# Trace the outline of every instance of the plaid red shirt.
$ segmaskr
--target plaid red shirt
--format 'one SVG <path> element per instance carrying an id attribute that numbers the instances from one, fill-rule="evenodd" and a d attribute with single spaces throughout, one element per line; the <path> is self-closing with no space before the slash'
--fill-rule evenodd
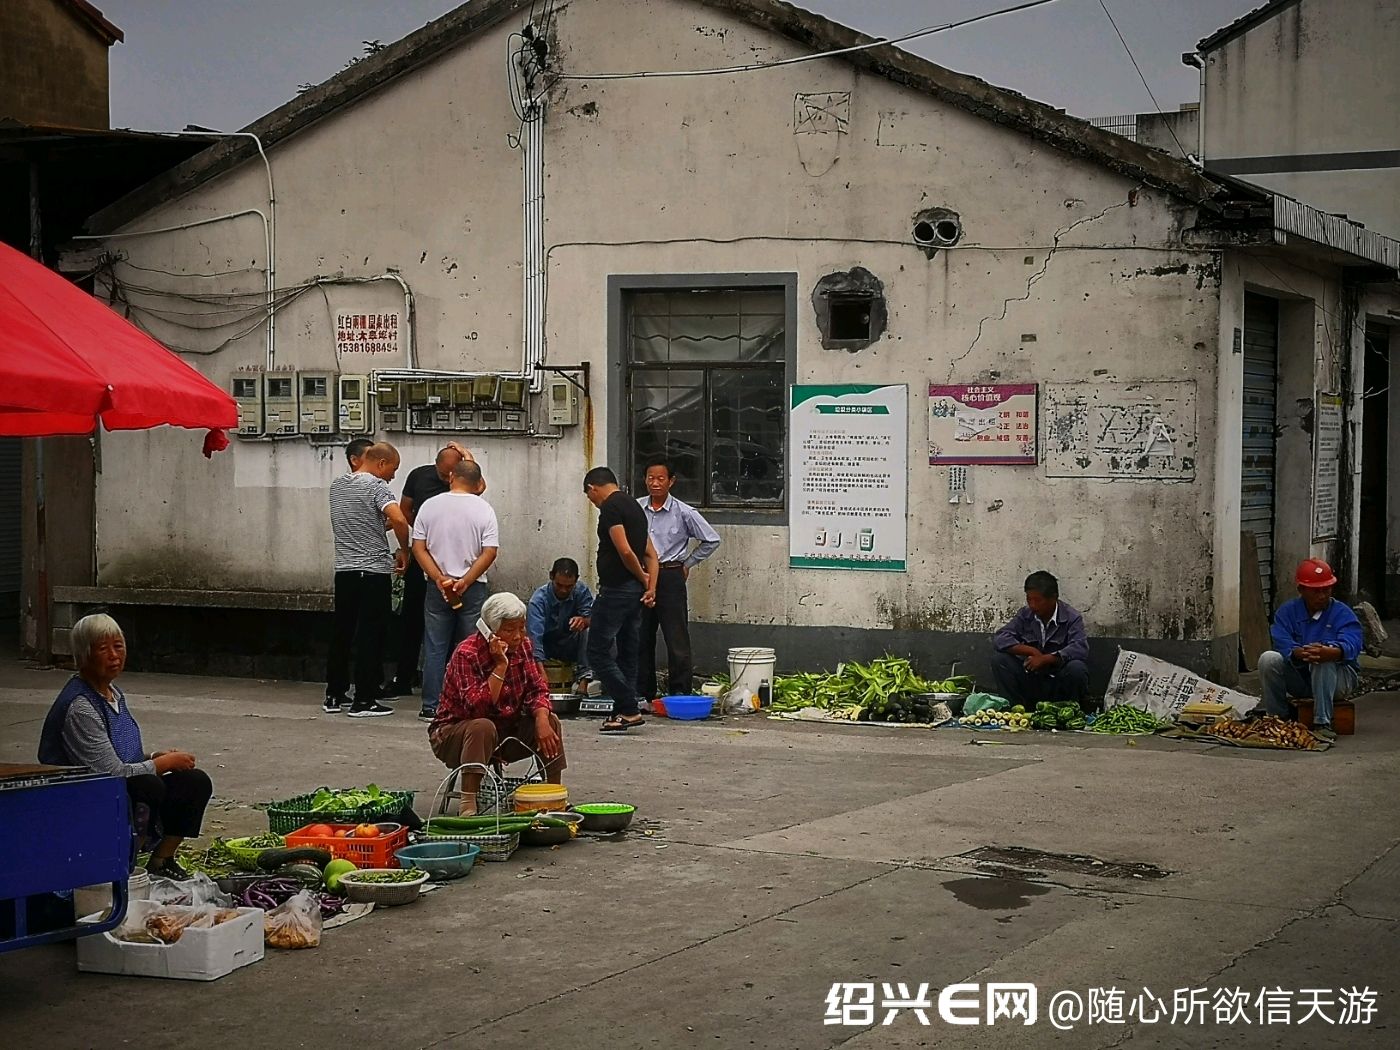
<path id="1" fill-rule="evenodd" d="M 508 662 L 499 696 L 493 700 L 489 691 L 494 665 L 487 640 L 478 632 L 473 632 L 454 652 L 448 663 L 435 719 L 430 727 L 430 733 L 449 724 L 483 718 L 502 724 L 514 723 L 525 713 L 553 710 L 548 685 L 540 664 L 534 659 L 532 643 L 527 639 L 508 650 Z"/>

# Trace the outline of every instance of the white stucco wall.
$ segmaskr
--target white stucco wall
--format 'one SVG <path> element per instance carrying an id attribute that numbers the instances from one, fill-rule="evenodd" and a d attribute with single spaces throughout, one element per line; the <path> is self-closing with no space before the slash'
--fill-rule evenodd
<path id="1" fill-rule="evenodd" d="M 1015 607 L 1026 572 L 1050 567 L 1099 635 L 1205 641 L 1234 629 L 1214 599 L 1234 586 L 1216 558 L 1220 536 L 1216 372 L 1222 356 L 1218 253 L 1178 249 L 1186 209 L 1113 173 L 833 60 L 736 77 L 567 83 L 554 89 L 545 128 L 550 360 L 593 366 L 593 420 L 557 439 L 475 438 L 506 533 L 495 584 L 525 591 L 558 555 L 592 559 L 594 516 L 578 489 L 583 469 L 618 455 L 606 442 L 608 274 L 766 272 L 798 274 L 798 381 L 910 384 L 909 572 L 897 575 L 788 570 L 785 527 L 721 525 L 722 552 L 692 579 L 692 618 L 714 622 L 989 631 Z M 419 362 L 426 367 L 512 369 L 520 365 L 521 176 L 505 79 L 506 27 L 500 27 L 274 148 L 279 286 L 338 271 L 353 277 L 400 269 L 417 296 Z M 102 585 L 326 591 L 331 581 L 324 492 L 340 453 L 243 442 L 206 464 L 188 434 L 105 435 L 99 495 L 98 569 Z M 947 471 L 927 466 L 927 383 L 992 379 L 1004 382 L 1111 384 L 1158 380 L 1195 380 L 1198 459 L 1193 482 L 1050 480 L 1042 467 L 973 469 L 970 506 L 947 504 Z M 798 53 L 793 46 L 708 10 L 668 0 L 569 3 L 558 19 L 563 66 L 574 71 L 711 66 Z M 886 336 L 860 354 L 822 350 L 809 297 L 819 277 L 860 264 L 883 280 L 890 312 Z M 123 250 L 142 267 L 189 274 L 263 264 L 261 225 L 242 219 L 193 231 L 123 241 Z M 265 173 L 253 162 L 144 217 L 128 229 L 162 226 L 266 203 Z M 329 305 L 314 291 L 279 313 L 278 364 L 301 367 L 330 364 Z M 792 133 L 795 93 L 850 91 L 847 131 L 812 143 Z M 965 242 L 928 260 L 907 242 L 913 212 L 936 204 L 961 213 Z M 117 266 L 118 277 L 148 286 L 258 290 L 257 271 L 195 281 Z M 194 363 L 221 384 L 235 367 L 262 363 L 261 329 Z M 398 306 L 398 290 L 389 285 L 326 291 L 332 305 Z M 158 336 L 209 349 L 221 339 L 146 319 Z M 432 457 L 435 437 L 405 440 L 405 472 Z M 1205 583 L 1194 567 L 1216 565 L 1216 583 Z"/>
<path id="2" fill-rule="evenodd" d="M 1204 157 L 1208 166 L 1225 159 L 1291 156 L 1296 162 L 1276 171 L 1236 172 L 1243 178 L 1331 212 L 1345 214 L 1388 236 L 1400 236 L 1400 163 L 1393 159 L 1383 168 L 1359 168 L 1332 161 L 1329 170 L 1309 171 L 1298 158 L 1322 154 L 1345 154 L 1400 150 L 1400 78 L 1396 72 L 1396 56 L 1400 51 L 1400 7 L 1391 0 L 1299 0 L 1206 55 L 1203 86 Z"/>

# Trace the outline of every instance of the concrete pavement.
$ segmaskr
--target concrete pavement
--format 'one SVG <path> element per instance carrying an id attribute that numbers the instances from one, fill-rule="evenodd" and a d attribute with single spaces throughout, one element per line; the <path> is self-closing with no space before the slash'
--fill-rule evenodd
<path id="1" fill-rule="evenodd" d="M 316 951 L 279 953 L 209 985 L 77 974 L 70 945 L 0 955 L 0 1029 L 12 1047 L 188 1046 L 393 1047 L 872 1047 L 1207 1046 L 1390 1047 L 1400 1041 L 1400 833 L 1393 816 L 1400 779 L 1400 695 L 1386 693 L 1358 702 L 1359 733 L 1324 755 L 1262 752 L 1152 739 L 1132 743 L 1077 734 L 1004 736 L 1001 746 L 971 746 L 972 733 L 785 725 L 741 716 L 704 724 L 655 721 L 637 735 L 601 737 L 593 720 L 565 723 L 574 801 L 618 799 L 636 803 L 652 834 L 518 853 L 406 908 L 382 911 L 326 936 Z M 254 804 L 326 785 L 367 784 L 417 790 L 421 813 L 444 771 L 429 752 L 411 697 L 394 717 L 359 721 L 320 714 L 318 687 L 301 684 L 133 674 L 122 679 L 150 745 L 192 749 L 217 785 L 207 830 L 232 835 L 266 828 Z M 887 1027 L 823 1025 L 828 990 L 835 981 L 945 985 L 959 982 L 1036 981 L 1044 1007 L 1052 991 L 1118 988 L 1130 1002 L 1149 988 L 1168 1008 L 1161 1023 L 1103 1023 L 1059 1033 L 1047 1023 L 964 1027 L 902 1013 Z M 1372 1025 L 1262 1026 L 1252 1005 L 1250 1025 L 1170 1024 L 1175 989 L 1355 988 L 1379 992 Z M 8 664 L 0 682 L 0 760 L 30 760 L 42 717 L 65 674 Z M 1110 878 L 1052 857 L 988 867 L 966 854 L 994 845 L 1158 866 L 1165 878 Z"/>

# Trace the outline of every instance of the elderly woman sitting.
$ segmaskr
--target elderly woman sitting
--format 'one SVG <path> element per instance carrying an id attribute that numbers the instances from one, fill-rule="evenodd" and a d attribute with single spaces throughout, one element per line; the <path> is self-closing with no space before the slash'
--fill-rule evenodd
<path id="1" fill-rule="evenodd" d="M 71 643 L 78 670 L 61 691 L 43 723 L 38 755 L 43 764 L 82 766 L 99 773 L 125 778 L 139 849 L 154 843 L 148 873 L 181 880 L 191 877 L 173 859 L 183 838 L 197 836 L 213 788 L 207 773 L 195 767 L 195 756 L 182 751 L 145 752 L 140 728 L 128 709 L 125 695 L 113 683 L 125 667 L 126 649 L 123 631 L 110 616 L 98 614 L 82 617 L 71 630 Z"/>
<path id="2" fill-rule="evenodd" d="M 476 631 L 459 645 L 448 662 L 436 716 L 428 730 L 433 753 L 451 769 L 467 763 L 488 764 L 496 757 L 509 762 L 529 757 L 527 750 L 504 738 L 515 737 L 544 757 L 548 782 L 558 785 L 566 765 L 559 719 L 553 714 L 548 685 L 526 634 L 526 606 L 514 594 L 500 593 L 486 599 Z M 482 772 L 463 771 L 461 813 L 474 814 Z"/>

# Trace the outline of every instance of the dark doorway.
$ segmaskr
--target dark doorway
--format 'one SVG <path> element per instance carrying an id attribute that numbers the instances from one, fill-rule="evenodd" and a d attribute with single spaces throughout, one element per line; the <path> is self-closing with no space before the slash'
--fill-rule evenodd
<path id="1" fill-rule="evenodd" d="M 1383 617 L 1389 614 L 1389 607 L 1400 606 L 1400 600 L 1386 594 L 1387 481 L 1389 468 L 1390 330 L 1379 326 L 1368 326 L 1365 343 L 1363 378 L 1363 400 L 1358 557 L 1358 589 L 1361 597 L 1372 602 Z"/>

